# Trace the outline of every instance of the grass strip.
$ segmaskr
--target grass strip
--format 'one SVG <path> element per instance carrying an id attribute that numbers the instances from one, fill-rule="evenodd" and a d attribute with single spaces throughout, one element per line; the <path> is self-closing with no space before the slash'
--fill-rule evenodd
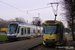
<path id="1" fill-rule="evenodd" d="M 0 41 L 8 40 L 7 37 L 7 35 L 0 35 Z"/>

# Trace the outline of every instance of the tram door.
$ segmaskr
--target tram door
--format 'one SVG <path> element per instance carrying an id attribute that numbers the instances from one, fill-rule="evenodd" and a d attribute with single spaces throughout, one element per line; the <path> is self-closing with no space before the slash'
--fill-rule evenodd
<path id="1" fill-rule="evenodd" d="M 21 32 L 20 30 L 20 32 L 23 37 L 24 33 L 24 27 L 20 27 Z"/>

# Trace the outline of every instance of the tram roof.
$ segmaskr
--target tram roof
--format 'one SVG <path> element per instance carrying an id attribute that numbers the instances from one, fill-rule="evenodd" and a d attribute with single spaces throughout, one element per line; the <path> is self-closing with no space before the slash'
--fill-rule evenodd
<path id="1" fill-rule="evenodd" d="M 47 20 L 43 22 L 43 24 L 47 24 L 47 22 L 51 22 L 49 24 L 61 23 L 61 21 L 53 20 Z"/>
<path id="2" fill-rule="evenodd" d="M 27 23 L 21 22 L 13 22 L 9 24 L 15 24 L 24 25 L 35 26 L 37 25 L 32 25 Z M 43 27 L 41 26 L 36 26 L 39 27 Z"/>

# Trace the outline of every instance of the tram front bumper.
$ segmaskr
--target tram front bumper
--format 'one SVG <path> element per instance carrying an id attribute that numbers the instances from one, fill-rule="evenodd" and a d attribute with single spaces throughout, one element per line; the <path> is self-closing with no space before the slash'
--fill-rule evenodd
<path id="1" fill-rule="evenodd" d="M 52 44 L 50 43 L 55 44 L 58 42 L 56 41 L 44 41 L 44 43 Z"/>

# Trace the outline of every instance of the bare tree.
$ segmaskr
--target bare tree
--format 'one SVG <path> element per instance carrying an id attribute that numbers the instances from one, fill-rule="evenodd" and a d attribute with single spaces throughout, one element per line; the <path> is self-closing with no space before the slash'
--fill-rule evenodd
<path id="1" fill-rule="evenodd" d="M 11 21 L 7 21 L 3 20 L 5 21 L 0 21 L 0 28 L 7 28 L 10 22 Z"/>
<path id="2" fill-rule="evenodd" d="M 5 20 L 4 20 L 0 18 L 0 28 L 8 28 L 8 25 L 13 21 L 15 21 L 15 19 Z M 17 21 L 21 22 L 25 22 L 24 18 L 20 17 L 19 18 L 18 16 Z"/>
<path id="3" fill-rule="evenodd" d="M 33 19 L 32 24 L 37 26 L 41 26 L 42 21 L 41 20 L 39 17 L 33 17 Z"/>
<path id="4" fill-rule="evenodd" d="M 64 9 L 65 13 L 60 13 L 66 16 L 66 20 L 68 21 L 69 27 L 71 25 L 72 21 L 72 14 L 71 16 L 72 12 L 72 0 L 63 0 L 62 3 L 63 7 L 62 8 Z"/>
<path id="5" fill-rule="evenodd" d="M 25 19 L 21 17 L 16 17 L 15 19 L 17 20 L 15 21 L 24 22 L 26 23 Z"/>
<path id="6" fill-rule="evenodd" d="M 69 26 L 71 27 L 72 32 L 73 40 L 75 40 L 74 36 L 75 26 L 75 21 L 74 23 L 75 17 L 75 0 L 64 0 L 65 2 L 65 7 L 67 12 L 66 15 L 67 19 L 69 19 L 68 24 L 69 22 Z M 67 3 L 67 4 L 66 5 L 66 3 Z M 67 15 L 68 15 L 68 16 L 67 17 Z"/>

